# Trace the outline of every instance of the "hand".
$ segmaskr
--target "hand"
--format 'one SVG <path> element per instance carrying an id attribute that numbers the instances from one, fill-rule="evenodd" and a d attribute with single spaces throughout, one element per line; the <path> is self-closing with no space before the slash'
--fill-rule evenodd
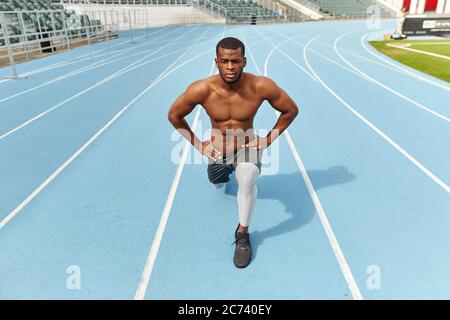
<path id="1" fill-rule="evenodd" d="M 242 146 L 244 148 L 254 148 L 259 150 L 263 150 L 267 148 L 269 144 L 267 138 L 259 137 L 260 136 L 255 136 L 252 140 Z"/>
<path id="2" fill-rule="evenodd" d="M 201 153 L 206 156 L 210 159 L 214 161 L 216 161 L 220 159 L 222 154 L 221 153 L 220 151 L 214 148 L 210 140 L 198 144 L 196 147 L 197 150 Z"/>

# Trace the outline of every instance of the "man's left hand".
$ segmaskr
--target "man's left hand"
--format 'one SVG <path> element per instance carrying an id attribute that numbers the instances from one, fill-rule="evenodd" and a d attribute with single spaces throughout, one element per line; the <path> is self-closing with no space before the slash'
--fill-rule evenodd
<path id="1" fill-rule="evenodd" d="M 250 141 L 242 146 L 244 148 L 255 148 L 259 150 L 263 150 L 267 148 L 269 146 L 267 138 L 263 137 L 255 136 L 255 138 Z"/>

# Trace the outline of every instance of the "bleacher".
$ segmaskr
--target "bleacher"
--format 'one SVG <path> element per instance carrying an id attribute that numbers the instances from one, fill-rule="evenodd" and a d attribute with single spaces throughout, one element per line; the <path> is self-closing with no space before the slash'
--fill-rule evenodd
<path id="1" fill-rule="evenodd" d="M 67 21 L 72 21 L 76 20 L 79 24 L 79 28 L 74 30 L 69 31 L 70 35 L 87 34 L 86 27 L 95 28 L 101 25 L 100 20 L 92 20 L 86 15 L 77 16 L 74 10 L 67 10 L 60 4 L 54 3 L 54 0 L 0 0 L 0 11 L 7 12 L 23 12 L 20 14 L 15 14 L 7 13 L 4 15 L 5 19 L 5 24 L 7 25 L 10 43 L 17 43 L 21 41 L 20 35 L 39 32 L 39 30 L 50 30 L 57 31 L 67 28 Z M 37 35 L 30 35 L 26 37 L 28 41 L 36 40 Z M 0 34 L 0 44 L 2 47 L 5 43 L 3 38 L 3 34 Z M 49 11 L 56 10 L 60 12 L 49 12 L 37 13 L 37 11 Z M 21 28 L 20 16 L 23 20 L 23 28 Z"/>
<path id="2" fill-rule="evenodd" d="M 73 4 L 101 4 L 112 5 L 116 4 L 117 5 L 185 5 L 189 2 L 186 0 L 51 0 L 56 3 Z"/>
<path id="3" fill-rule="evenodd" d="M 234 20 L 238 22 L 241 21 L 247 21 L 252 19 L 264 20 L 275 19 L 279 18 L 278 13 L 268 9 L 250 0 L 209 0 L 213 3 L 219 5 L 223 7 L 227 10 L 228 19 Z"/>
<path id="4" fill-rule="evenodd" d="M 294 6 L 282 0 L 272 0 L 273 4 L 279 5 L 283 8 L 282 10 L 288 22 L 301 22 L 310 20 L 309 16 L 303 13 Z"/>
<path id="5" fill-rule="evenodd" d="M 270 19 L 277 18 L 278 14 L 262 6 L 251 0 L 199 0 L 199 6 L 210 10 L 215 11 L 215 5 L 223 7 L 227 10 L 229 19 L 240 21 L 243 20 L 248 20 L 255 16 L 258 19 Z M 188 4 L 188 0 L 62 0 L 63 3 L 105 4 L 110 5 L 116 4 L 127 5 L 184 5 Z M 52 0 L 56 2 L 62 2 L 59 0 Z"/>
<path id="6" fill-rule="evenodd" d="M 368 7 L 369 7 L 377 3 L 371 0 L 307 0 L 310 2 L 319 6 L 320 7 L 320 11 L 328 15 L 336 17 L 362 17 L 367 16 L 373 13 L 367 11 Z M 380 7 L 381 11 L 381 16 L 389 16 L 392 14 L 382 7 Z"/>

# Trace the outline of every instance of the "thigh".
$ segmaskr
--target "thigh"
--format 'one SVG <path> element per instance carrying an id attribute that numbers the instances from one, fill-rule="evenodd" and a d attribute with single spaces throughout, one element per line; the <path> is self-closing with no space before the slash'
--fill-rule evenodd
<path id="1" fill-rule="evenodd" d="M 215 162 L 208 164 L 208 168 L 207 169 L 209 181 L 214 184 L 223 183 L 229 182 L 230 178 L 229 177 L 234 170 L 233 165 L 226 164 L 222 163 L 213 163 Z"/>
<path id="2" fill-rule="evenodd" d="M 234 165 L 234 170 L 238 164 L 243 162 L 252 163 L 256 165 L 259 169 L 261 171 L 262 162 L 261 164 L 262 155 L 262 151 L 258 149 L 254 148 L 242 148 L 236 153 Z"/>

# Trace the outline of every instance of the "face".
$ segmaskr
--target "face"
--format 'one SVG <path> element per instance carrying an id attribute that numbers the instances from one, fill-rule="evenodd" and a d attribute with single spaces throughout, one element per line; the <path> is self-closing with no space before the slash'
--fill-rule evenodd
<path id="1" fill-rule="evenodd" d="M 217 68 L 219 69 L 219 73 L 223 81 L 229 84 L 233 84 L 239 80 L 242 74 L 243 70 L 246 65 L 246 59 L 242 53 L 242 49 L 240 48 L 234 50 L 230 49 L 219 48 L 218 56 L 215 60 Z"/>

